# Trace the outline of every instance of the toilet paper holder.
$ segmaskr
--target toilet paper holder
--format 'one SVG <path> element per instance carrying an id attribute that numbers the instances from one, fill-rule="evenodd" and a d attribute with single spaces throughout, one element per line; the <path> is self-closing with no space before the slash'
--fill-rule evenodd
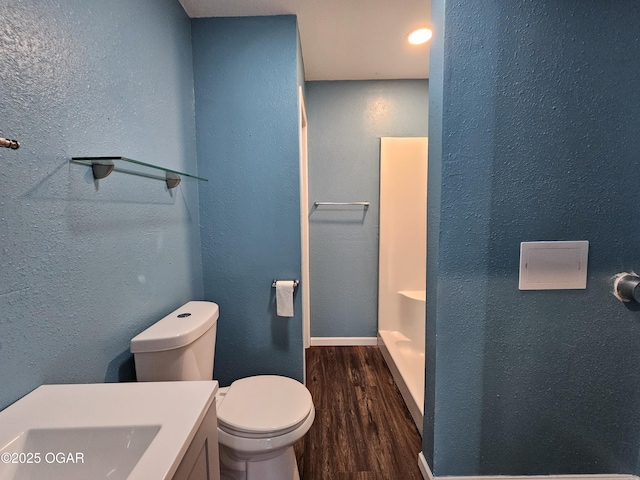
<path id="1" fill-rule="evenodd" d="M 295 279 L 294 281 L 293 279 L 293 286 L 294 290 L 297 288 L 300 282 L 300 280 L 299 279 Z M 276 287 L 277 279 L 274 279 L 271 286 L 274 288 Z"/>

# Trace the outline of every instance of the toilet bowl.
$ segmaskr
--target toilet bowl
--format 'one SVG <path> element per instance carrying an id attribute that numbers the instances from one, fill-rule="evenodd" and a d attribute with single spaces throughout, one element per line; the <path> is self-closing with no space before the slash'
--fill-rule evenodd
<path id="1" fill-rule="evenodd" d="M 222 478 L 243 479 L 279 479 L 295 480 L 299 479 L 293 444 L 305 435 L 315 419 L 315 411 L 310 393 L 301 383 L 287 377 L 264 375 L 238 379 L 227 389 L 223 389 L 217 398 L 218 418 L 218 437 L 220 452 Z"/>
<path id="2" fill-rule="evenodd" d="M 258 375 L 237 380 L 228 387 L 220 389 L 216 399 L 221 478 L 235 480 L 299 480 L 293 444 L 307 433 L 315 418 L 315 411 L 310 393 L 303 384 L 290 378 L 273 375 Z M 131 344 L 138 381 L 212 380 L 216 330 L 219 308 L 215 303 L 194 301 L 186 304 L 162 319 L 132 339 Z"/>

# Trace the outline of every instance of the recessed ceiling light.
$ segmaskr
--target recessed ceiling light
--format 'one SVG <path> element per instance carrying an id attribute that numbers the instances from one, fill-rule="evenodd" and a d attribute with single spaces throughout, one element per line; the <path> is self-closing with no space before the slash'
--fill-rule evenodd
<path id="1" fill-rule="evenodd" d="M 432 31 L 427 28 L 421 28 L 411 32 L 408 36 L 408 42 L 414 45 L 418 45 L 423 44 L 430 40 L 432 36 Z"/>

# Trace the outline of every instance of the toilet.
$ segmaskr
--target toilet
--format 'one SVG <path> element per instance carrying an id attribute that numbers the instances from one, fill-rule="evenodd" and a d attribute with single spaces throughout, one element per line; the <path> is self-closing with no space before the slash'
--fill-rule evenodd
<path id="1" fill-rule="evenodd" d="M 219 389 L 216 401 L 221 478 L 236 480 L 299 480 L 293 444 L 305 435 L 314 421 L 315 411 L 310 392 L 303 384 L 290 378 L 276 375 L 258 375 L 236 380 L 228 387 Z M 138 381 L 212 380 L 217 320 L 219 316 L 218 304 L 193 300 L 171 313 L 132 339 L 131 344 Z"/>

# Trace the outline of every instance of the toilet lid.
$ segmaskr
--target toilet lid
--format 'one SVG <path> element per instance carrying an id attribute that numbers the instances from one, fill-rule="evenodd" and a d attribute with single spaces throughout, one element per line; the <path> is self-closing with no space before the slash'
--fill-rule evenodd
<path id="1" fill-rule="evenodd" d="M 293 429 L 305 420 L 309 414 L 313 405 L 311 395 L 304 385 L 292 379 L 286 377 L 269 375 L 261 375 L 241 379 L 233 382 L 226 394 L 217 412 L 218 420 L 221 428 L 226 426 L 235 431 L 241 432 L 266 434 L 280 432 Z"/>

